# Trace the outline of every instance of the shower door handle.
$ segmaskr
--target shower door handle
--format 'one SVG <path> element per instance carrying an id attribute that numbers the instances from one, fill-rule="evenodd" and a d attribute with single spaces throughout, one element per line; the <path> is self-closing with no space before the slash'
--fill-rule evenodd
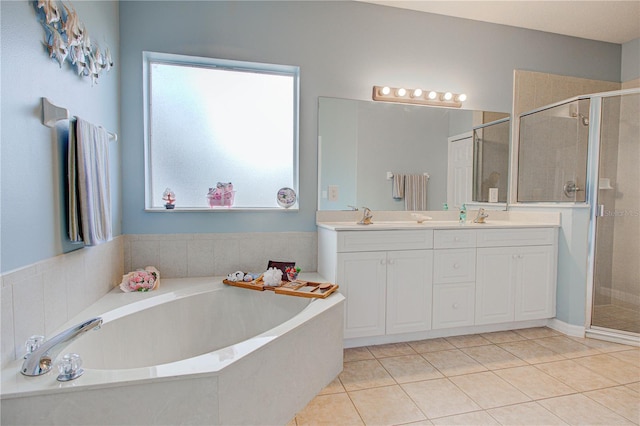
<path id="1" fill-rule="evenodd" d="M 597 207 L 596 217 L 600 217 L 604 216 L 604 206 L 603 204 L 599 204 Z"/>
<path id="2" fill-rule="evenodd" d="M 568 197 L 572 197 L 575 196 L 576 192 L 580 191 L 584 191 L 584 189 L 578 187 L 576 183 L 576 182 L 570 180 L 565 183 L 563 187 L 564 194 Z"/>

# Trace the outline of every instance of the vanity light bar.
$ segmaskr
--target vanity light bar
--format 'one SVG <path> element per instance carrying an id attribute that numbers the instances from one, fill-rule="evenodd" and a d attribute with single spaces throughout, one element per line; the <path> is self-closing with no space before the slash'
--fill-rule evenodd
<path id="1" fill-rule="evenodd" d="M 447 92 L 426 91 L 421 89 L 413 89 L 397 88 L 386 86 L 373 86 L 373 95 L 372 97 L 374 101 L 381 101 L 425 105 L 456 108 L 460 108 L 467 97 L 465 94 L 458 94 Z"/>

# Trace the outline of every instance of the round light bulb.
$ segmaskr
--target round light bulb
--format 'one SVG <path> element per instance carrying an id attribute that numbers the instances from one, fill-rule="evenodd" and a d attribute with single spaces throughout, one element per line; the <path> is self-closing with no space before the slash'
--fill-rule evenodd
<path id="1" fill-rule="evenodd" d="M 415 89 L 412 94 L 412 97 L 417 98 L 417 97 L 421 97 L 423 93 L 422 89 Z"/>
<path id="2" fill-rule="evenodd" d="M 457 96 L 457 100 L 460 102 L 462 102 L 466 101 L 467 97 L 467 95 L 465 94 L 461 94 Z"/>
<path id="3" fill-rule="evenodd" d="M 406 95 L 406 90 L 403 88 L 399 88 L 396 92 L 397 96 L 402 97 Z"/>
<path id="4" fill-rule="evenodd" d="M 391 90 L 388 86 L 384 86 L 380 91 L 382 95 L 389 95 L 391 91 Z"/>
<path id="5" fill-rule="evenodd" d="M 435 100 L 437 97 L 437 93 L 434 91 L 430 91 L 428 95 L 428 98 L 432 100 Z"/>
<path id="6" fill-rule="evenodd" d="M 443 99 L 447 101 L 451 100 L 453 96 L 451 92 L 447 92 L 443 95 Z"/>

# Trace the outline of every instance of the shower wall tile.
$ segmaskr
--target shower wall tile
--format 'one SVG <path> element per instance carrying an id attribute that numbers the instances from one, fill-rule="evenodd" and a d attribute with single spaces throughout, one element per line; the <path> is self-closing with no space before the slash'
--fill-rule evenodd
<path id="1" fill-rule="evenodd" d="M 6 287 L 3 282 L 0 295 L 0 323 L 1 327 L 0 331 L 1 335 L 0 344 L 0 365 L 4 366 L 6 362 L 15 359 L 14 315 L 13 306 L 13 287 L 8 285 Z"/>

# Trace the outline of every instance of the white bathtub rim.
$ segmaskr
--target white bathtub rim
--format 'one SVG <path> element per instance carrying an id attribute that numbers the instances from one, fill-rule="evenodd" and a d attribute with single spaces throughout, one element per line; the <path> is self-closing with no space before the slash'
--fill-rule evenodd
<path id="1" fill-rule="evenodd" d="M 86 368 L 83 376 L 71 382 L 57 382 L 55 368 L 47 374 L 37 377 L 25 377 L 19 371 L 22 364 L 22 359 L 9 363 L 2 371 L 2 385 L 0 391 L 0 400 L 47 394 L 53 392 L 70 392 L 144 383 L 150 381 L 165 381 L 217 375 L 221 370 L 248 355 L 264 347 L 277 338 L 293 330 L 320 313 L 343 301 L 345 296 L 337 292 L 327 298 L 314 300 L 292 318 L 258 335 L 241 342 L 201 355 L 160 365 L 127 369 L 118 369 L 102 370 Z M 213 278 L 184 279 L 164 280 L 165 289 L 157 294 L 143 293 L 139 299 L 100 314 L 100 310 L 113 304 L 108 296 L 114 294 L 119 300 L 124 293 L 115 289 L 63 326 L 60 331 L 93 316 L 107 317 L 110 321 L 135 312 L 141 307 L 145 309 L 182 298 L 225 288 L 221 277 Z M 316 274 L 310 274 L 303 278 L 312 281 L 326 281 Z M 176 283 L 181 283 L 179 289 L 170 289 Z M 282 295 L 280 297 L 294 297 Z"/>

